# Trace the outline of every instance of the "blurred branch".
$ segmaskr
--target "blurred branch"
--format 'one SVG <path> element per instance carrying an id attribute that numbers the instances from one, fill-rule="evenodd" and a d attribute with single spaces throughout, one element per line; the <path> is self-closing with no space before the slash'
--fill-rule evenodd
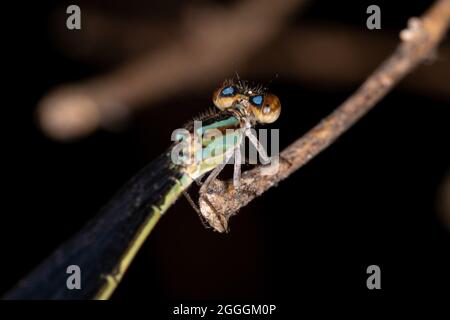
<path id="1" fill-rule="evenodd" d="M 450 233 L 450 170 L 445 176 L 438 190 L 437 195 L 437 209 L 441 220 Z"/>
<path id="2" fill-rule="evenodd" d="M 290 78 L 321 87 L 351 86 L 362 81 L 366 76 L 397 44 L 397 36 L 389 31 L 368 32 L 364 29 L 324 22 L 303 23 L 293 28 L 287 28 L 266 45 L 266 49 L 250 55 L 245 62 L 235 67 L 248 78 L 272 77 L 276 73 L 282 78 Z M 88 27 L 80 33 L 70 34 L 71 38 L 59 28 L 54 29 L 59 32 L 57 41 L 66 54 L 84 63 L 97 64 L 109 64 L 136 56 L 140 52 L 150 52 L 167 43 L 183 28 L 183 24 L 166 21 L 141 21 L 114 19 L 98 11 L 85 16 L 84 22 Z M 402 83 L 403 88 L 421 94 L 450 100 L 447 77 L 450 72 L 450 60 L 440 58 L 450 56 L 450 46 L 443 44 L 440 49 L 439 56 L 430 58 L 436 62 L 419 68 Z M 324 53 L 332 51 L 334 55 L 327 55 L 324 59 Z M 110 49 L 105 54 L 105 48 Z M 199 91 L 201 86 L 196 86 Z"/>
<path id="3" fill-rule="evenodd" d="M 210 192 L 203 194 L 223 217 L 227 220 L 241 208 L 273 186 L 300 168 L 331 144 L 364 115 L 394 87 L 399 81 L 419 64 L 433 55 L 437 46 L 444 36 L 450 20 L 450 0 L 439 0 L 420 18 L 411 18 L 408 23 L 408 28 L 400 33 L 401 42 L 392 55 L 375 70 L 352 96 L 351 96 L 331 114 L 302 137 L 283 150 L 280 156 L 280 166 L 278 172 L 272 175 L 262 175 L 263 167 L 259 167 L 243 173 L 240 188 L 238 192 L 232 187 L 233 181 L 216 181 L 211 188 Z M 200 204 L 202 212 L 206 217 L 212 214 L 210 206 L 201 200 Z"/>
<path id="4" fill-rule="evenodd" d="M 66 85 L 51 92 L 41 100 L 38 110 L 39 121 L 42 128 L 50 137 L 63 140 L 74 138 L 91 133 L 100 126 L 107 127 L 121 121 L 136 108 L 144 103 L 150 103 L 177 92 L 190 89 L 201 83 L 211 83 L 211 78 L 223 78 L 227 71 L 264 45 L 280 31 L 287 18 L 303 0 L 283 0 L 279 1 L 263 0 L 248 0 L 243 2 L 239 2 L 229 11 L 214 9 L 192 12 L 181 35 L 156 51 L 142 57 L 106 75 L 75 84 Z"/>

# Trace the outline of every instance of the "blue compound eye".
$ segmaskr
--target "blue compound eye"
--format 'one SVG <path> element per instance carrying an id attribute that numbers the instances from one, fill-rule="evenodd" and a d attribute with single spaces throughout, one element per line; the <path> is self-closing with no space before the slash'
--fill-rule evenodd
<path id="1" fill-rule="evenodd" d="M 261 95 L 256 95 L 258 96 L 254 96 L 250 98 L 250 102 L 255 105 L 257 106 L 261 106 L 263 102 L 263 96 Z"/>
<path id="2" fill-rule="evenodd" d="M 236 91 L 234 87 L 232 86 L 228 86 L 230 87 L 225 87 L 221 92 L 221 96 L 232 96 L 234 95 Z"/>

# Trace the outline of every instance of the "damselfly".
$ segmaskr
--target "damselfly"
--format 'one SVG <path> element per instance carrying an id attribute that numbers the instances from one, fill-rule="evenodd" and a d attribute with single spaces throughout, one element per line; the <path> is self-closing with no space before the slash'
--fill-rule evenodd
<path id="1" fill-rule="evenodd" d="M 201 199 L 211 207 L 207 214 L 201 212 L 185 191 L 196 180 L 201 186 L 200 195 L 204 194 L 213 180 L 218 176 L 228 162 L 234 157 L 233 187 L 239 190 L 242 158 L 241 146 L 246 136 L 257 150 L 264 164 L 271 162 L 263 146 L 251 130 L 256 124 L 265 124 L 274 122 L 280 116 L 281 106 L 279 99 L 274 95 L 267 92 L 264 87 L 251 85 L 246 81 L 239 80 L 235 81 L 228 80 L 213 93 L 213 101 L 216 109 L 202 115 L 191 122 L 182 130 L 176 131 L 173 139 L 177 141 L 169 150 L 172 163 L 169 167 L 175 175 L 171 179 L 174 184 L 166 193 L 162 202 L 155 210 L 162 212 L 177 198 L 180 193 L 184 193 L 205 224 L 213 227 L 216 231 L 223 232 L 227 230 L 227 220 L 214 214 L 215 210 L 205 197 Z M 202 177 L 209 172 L 209 175 L 203 183 L 200 182 Z"/>
<path id="2" fill-rule="evenodd" d="M 171 147 L 132 178 L 99 214 L 100 227 L 95 223 L 89 228 L 101 229 L 104 234 L 100 249 L 96 248 L 96 254 L 102 263 L 101 269 L 106 270 L 95 297 L 100 298 L 108 298 L 116 287 L 139 249 L 159 219 L 168 209 L 195 181 L 199 181 L 205 174 L 209 174 L 200 189 L 200 195 L 218 175 L 234 155 L 234 165 L 233 184 L 235 188 L 239 188 L 241 159 L 240 146 L 245 137 L 256 147 L 264 163 L 269 160 L 264 149 L 250 129 L 259 124 L 267 124 L 276 121 L 280 114 L 281 106 L 279 99 L 261 86 L 254 86 L 239 79 L 235 81 L 226 81 L 213 94 L 213 102 L 217 109 L 197 117 L 196 120 L 201 122 L 201 127 L 195 126 L 196 121 L 191 122 L 184 127 L 188 140 L 196 140 L 201 137 L 200 141 L 181 156 L 195 161 L 178 161 L 173 157 L 181 150 L 186 139 L 180 139 L 175 133 L 175 141 Z M 203 220 L 218 232 L 227 231 L 227 221 L 211 214 L 203 214 L 197 209 Z M 210 132 L 221 132 L 221 138 L 217 139 L 208 138 Z M 82 263 L 84 268 L 94 268 L 90 262 Z M 214 213 L 214 209 L 208 211 Z M 63 296 L 67 293 L 62 291 Z"/>
<path id="3" fill-rule="evenodd" d="M 194 181 L 199 181 L 203 175 L 209 174 L 200 189 L 200 195 L 218 175 L 230 159 L 235 156 L 233 188 L 239 188 L 241 155 L 240 146 L 246 136 L 259 152 L 263 161 L 268 159 L 265 151 L 250 129 L 256 125 L 274 122 L 278 118 L 281 108 L 278 97 L 266 92 L 262 86 L 251 86 L 247 81 L 227 81 L 214 92 L 213 99 L 217 111 L 207 113 L 197 118 L 201 122 L 201 126 L 196 126 L 194 121 L 185 127 L 187 138 L 191 140 L 201 137 L 200 141 L 191 148 L 187 148 L 186 159 L 195 158 L 193 162 L 186 161 L 178 162 L 171 157 L 183 146 L 184 141 L 177 141 L 165 152 L 135 175 L 100 211 L 81 231 L 60 246 L 47 260 L 21 281 L 19 285 L 7 294 L 8 299 L 85 299 L 89 298 L 104 299 L 109 298 L 121 280 L 139 249 L 163 213 L 183 194 Z M 83 271 L 83 290 L 67 290 L 66 286 L 68 265 L 76 265 Z M 203 219 L 217 231 L 224 232 L 227 228 L 226 222 L 217 217 L 203 214 Z M 218 139 L 210 139 L 210 132 L 215 131 L 223 135 Z"/>

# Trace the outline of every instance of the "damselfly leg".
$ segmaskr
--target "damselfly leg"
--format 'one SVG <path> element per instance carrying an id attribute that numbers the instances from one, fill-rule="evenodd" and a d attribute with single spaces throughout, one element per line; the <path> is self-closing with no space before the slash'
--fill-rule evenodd
<path id="1" fill-rule="evenodd" d="M 202 224 L 205 228 L 209 228 L 210 227 L 207 222 L 207 221 L 203 215 L 198 207 L 192 199 L 188 192 L 187 191 L 183 191 L 183 195 L 184 195 L 188 202 L 194 210 L 198 215 Z"/>
<path id="2" fill-rule="evenodd" d="M 245 135 L 249 138 L 249 140 L 256 149 L 261 158 L 263 164 L 269 164 L 270 162 L 270 157 L 268 156 L 264 147 L 250 129 L 246 129 L 245 131 Z"/>
<path id="3" fill-rule="evenodd" d="M 236 190 L 240 189 L 241 169 L 241 163 L 242 159 L 241 154 L 242 134 L 239 139 L 238 145 L 235 150 L 234 155 L 234 164 L 233 181 L 233 185 Z"/>

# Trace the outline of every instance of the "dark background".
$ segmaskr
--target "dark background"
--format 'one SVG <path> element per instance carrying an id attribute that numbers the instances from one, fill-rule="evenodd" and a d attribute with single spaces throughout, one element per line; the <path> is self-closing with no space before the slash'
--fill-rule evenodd
<path id="1" fill-rule="evenodd" d="M 449 229 L 439 214 L 439 190 L 449 172 L 449 98 L 420 94 L 400 86 L 395 89 L 371 112 L 335 143 L 306 166 L 253 202 L 232 219 L 230 234 L 220 234 L 204 229 L 195 213 L 184 198 L 178 201 L 161 220 L 141 249 L 112 299 L 211 300 L 281 302 L 302 296 L 354 298 L 382 296 L 392 297 L 436 293 L 450 287 Z M 109 70 L 110 66 L 90 65 L 66 56 L 54 41 L 49 18 L 56 13 L 65 15 L 62 2 L 31 3 L 26 5 L 2 5 L 3 41 L 2 103 L 4 140 L 2 174 L 3 191 L 0 230 L 0 294 L 4 293 L 63 242 L 83 226 L 128 178 L 163 151 L 170 144 L 170 132 L 210 105 L 211 90 L 220 83 L 211 83 L 210 88 L 173 95 L 136 114 L 126 128 L 117 132 L 99 131 L 90 136 L 71 143 L 53 141 L 40 132 L 35 120 L 35 108 L 40 98 L 56 85 L 85 78 Z M 279 76 L 269 86 L 279 97 L 283 107 L 281 117 L 274 126 L 280 128 L 281 149 L 292 142 L 335 108 L 356 89 L 358 83 L 331 88 Z M 360 2 L 312 1 L 302 15 L 293 15 L 292 24 L 308 21 L 331 21 L 365 29 L 365 8 L 370 4 L 379 4 L 382 9 L 382 28 L 395 34 L 405 26 L 408 17 L 422 14 L 431 1 Z M 366 289 L 366 267 L 372 264 L 380 265 L 382 275 L 382 291 L 376 292 Z M 152 8 L 152 14 L 175 19 L 176 2 L 159 3 Z M 115 1 L 109 6 L 98 1 L 95 5 L 106 10 L 126 11 L 127 4 Z M 128 14 L 138 11 L 140 1 L 131 1 Z M 274 76 L 253 80 L 267 82 Z M 226 6 L 233 4 L 229 1 L 218 4 Z M 448 60 L 449 56 L 440 56 L 439 60 Z"/>

